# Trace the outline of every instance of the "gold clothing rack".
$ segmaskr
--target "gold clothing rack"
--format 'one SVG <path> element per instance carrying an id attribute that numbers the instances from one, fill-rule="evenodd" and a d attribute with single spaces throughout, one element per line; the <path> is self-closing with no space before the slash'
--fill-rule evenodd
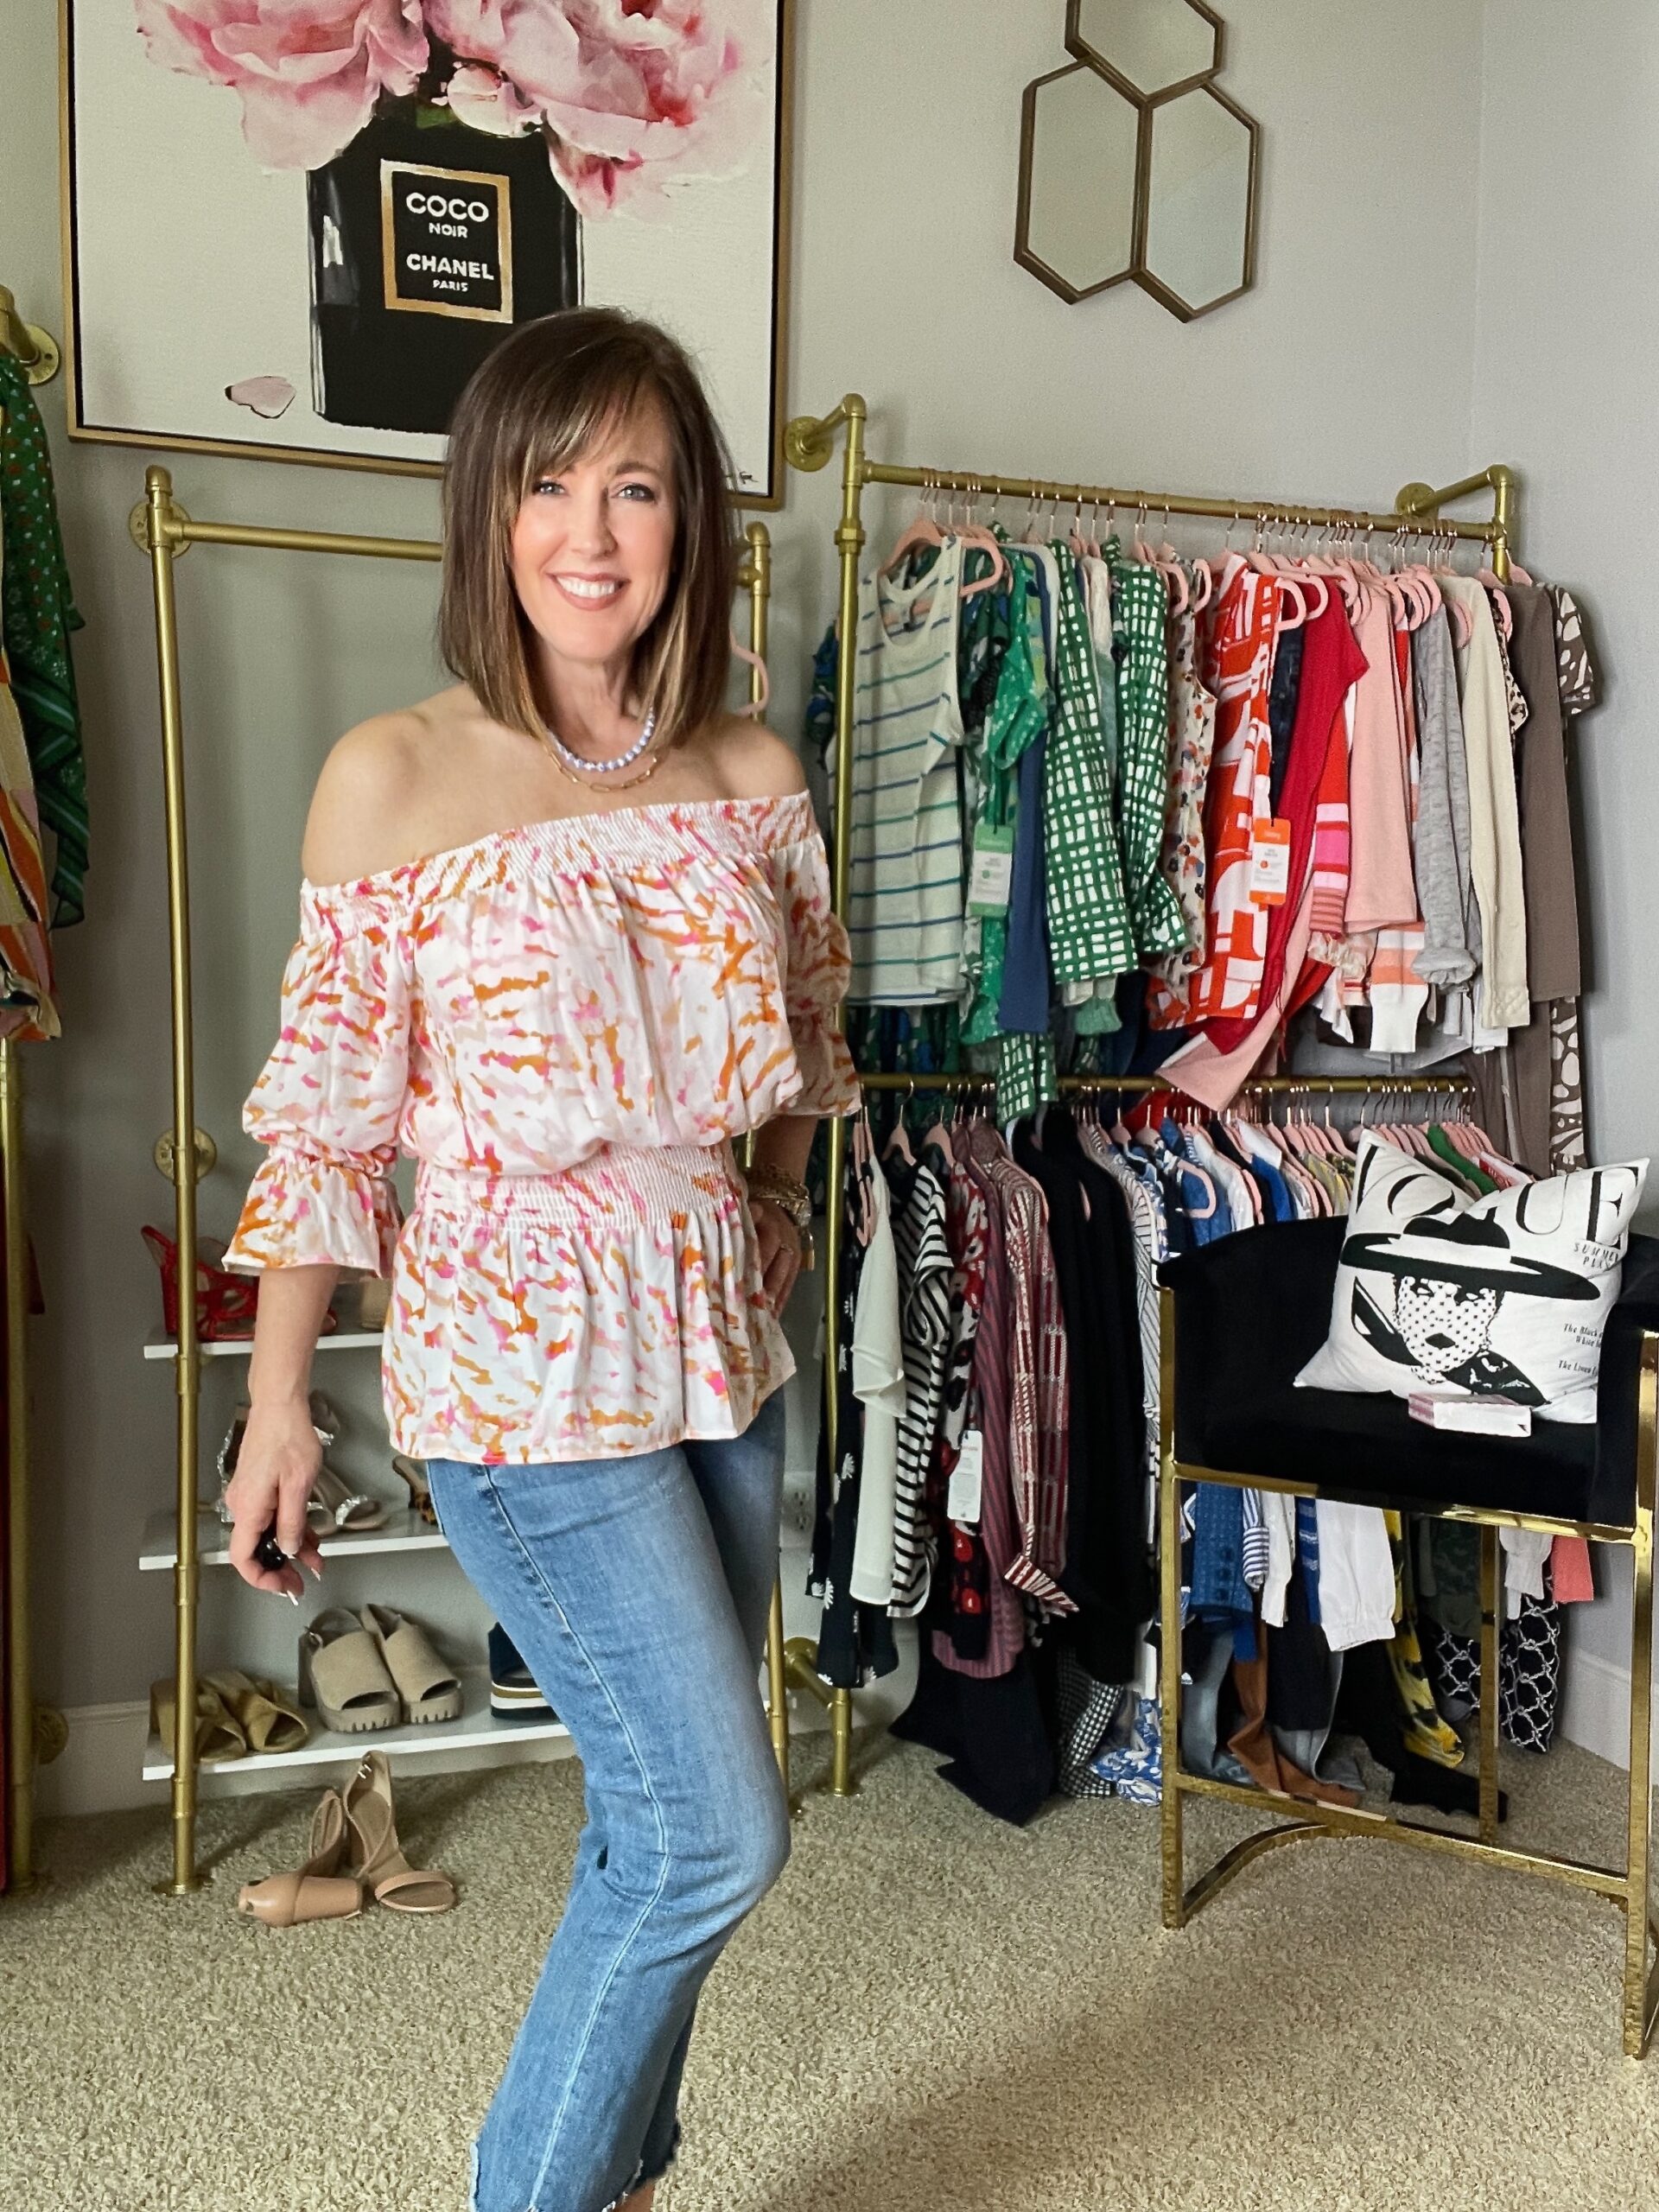
<path id="1" fill-rule="evenodd" d="M 155 1147 L 156 1164 L 175 1185 L 175 1240 L 181 1262 L 177 1338 L 174 1359 L 176 1392 L 175 1723 L 171 1782 L 172 1875 L 155 1886 L 164 1894 L 182 1895 L 201 1887 L 204 1878 L 196 1864 L 197 1770 L 194 1734 L 199 1581 L 197 1487 L 201 1355 L 194 1297 L 183 1293 L 197 1245 L 196 1184 L 216 1164 L 217 1146 L 195 1123 L 190 918 L 182 704 L 174 568 L 176 558 L 195 543 L 430 563 L 442 559 L 440 541 L 196 520 L 177 502 L 168 469 L 153 465 L 145 472 L 145 495 L 129 516 L 130 534 L 151 566 L 160 688 L 169 921 L 174 1117 Z M 751 697 L 760 699 L 768 632 L 772 548 L 766 526 L 750 522 L 738 582 L 750 600 Z M 769 1649 L 772 1742 L 787 1774 L 787 1715 L 783 1688 L 781 1590 L 774 1587 Z"/>
<path id="2" fill-rule="evenodd" d="M 4 1380 L 6 1407 L 4 1449 L 7 1479 L 7 1633 L 8 1713 L 10 1760 L 9 1801 L 5 1812 L 10 1888 L 20 1892 L 34 1886 L 34 1770 L 38 1759 L 62 1749 L 62 1716 L 37 1711 L 33 1696 L 29 1423 L 28 1382 L 28 1230 L 25 1205 L 22 1065 L 16 1041 L 0 1039 L 0 1230 L 4 1241 Z M 59 344 L 43 327 L 23 321 L 10 289 L 0 285 L 0 349 L 22 363 L 30 385 L 44 385 L 56 376 L 62 362 Z M 0 408 L 0 434 L 4 434 L 4 410 Z"/>
<path id="3" fill-rule="evenodd" d="M 1513 469 L 1497 464 L 1440 489 L 1419 481 L 1404 486 L 1388 512 L 1252 499 L 1223 499 L 957 468 L 923 467 L 875 460 L 865 449 L 868 406 L 862 395 L 849 391 L 826 416 L 794 417 L 785 429 L 785 457 L 795 468 L 812 474 L 826 467 L 844 429 L 841 517 L 834 535 L 838 560 L 835 808 L 831 890 L 836 912 L 845 917 L 850 892 L 850 841 L 844 829 L 850 817 L 861 553 L 868 541 L 861 508 L 865 488 L 876 484 L 1030 502 L 1033 507 L 1124 511 L 1146 517 L 1179 514 L 1256 525 L 1314 526 L 1351 534 L 1413 534 L 1485 544 L 1498 579 L 1510 575 L 1519 480 Z M 838 1324 L 835 1297 L 842 1237 L 839 1195 L 846 1176 L 846 1123 L 836 1118 L 830 1125 L 825 1236 L 824 1399 L 822 1416 L 831 1466 L 836 1459 Z M 851 1795 L 852 1693 L 820 1681 L 810 1642 L 795 1638 L 785 1650 L 789 1680 L 829 1708 L 833 1738 L 831 1789 L 837 1796 Z M 982 1077 L 917 1078 L 862 1075 L 867 1088 L 979 1088 Z M 1444 520 L 1440 511 L 1480 493 L 1491 493 L 1493 512 L 1486 521 Z M 1419 1078 L 1330 1078 L 1363 1094 L 1426 1088 Z M 1159 1079 L 1084 1078 L 1101 1089 L 1155 1088 Z"/>

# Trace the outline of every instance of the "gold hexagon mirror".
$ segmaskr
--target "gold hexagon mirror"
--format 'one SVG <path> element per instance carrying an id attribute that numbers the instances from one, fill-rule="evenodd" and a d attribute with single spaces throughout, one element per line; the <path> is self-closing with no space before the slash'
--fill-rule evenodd
<path id="1" fill-rule="evenodd" d="M 1076 60 L 1027 85 L 1024 96 L 1015 259 L 1071 304 L 1130 279 L 1182 320 L 1194 320 L 1237 296 L 1254 284 L 1260 128 L 1214 81 L 1222 66 L 1225 25 L 1205 0 L 1068 0 L 1065 42 Z"/>
<path id="2" fill-rule="evenodd" d="M 1096 67 L 1135 97 L 1145 99 L 1185 89 L 1215 75 L 1222 64 L 1223 23 L 1201 0 L 1069 0 L 1066 43 L 1073 55 Z"/>
<path id="3" fill-rule="evenodd" d="M 1136 105 L 1093 69 L 1079 63 L 1035 81 L 1027 88 L 1023 116 L 1017 259 L 1069 302 L 1074 302 L 1129 277 L 1135 260 L 1135 211 L 1141 118 Z"/>
<path id="4" fill-rule="evenodd" d="M 1183 320 L 1191 320 L 1238 296 L 1252 282 L 1257 125 L 1214 86 L 1205 86 L 1160 104 L 1150 111 L 1151 147 L 1146 198 L 1147 219 L 1139 249 L 1136 273 L 1147 289 Z"/>

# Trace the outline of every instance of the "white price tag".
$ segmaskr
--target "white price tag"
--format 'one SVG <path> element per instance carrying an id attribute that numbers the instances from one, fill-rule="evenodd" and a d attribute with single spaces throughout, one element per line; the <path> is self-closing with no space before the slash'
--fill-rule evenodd
<path id="1" fill-rule="evenodd" d="M 983 1433 L 971 1428 L 963 1433 L 957 1461 L 950 1477 L 947 1501 L 948 1517 L 966 1526 L 977 1525 L 981 1515 Z"/>
<path id="2" fill-rule="evenodd" d="M 1287 902 L 1289 889 L 1291 826 L 1287 819 L 1277 818 L 1255 825 L 1249 897 L 1259 906 L 1281 906 Z"/>
<path id="3" fill-rule="evenodd" d="M 981 824 L 974 837 L 967 902 L 969 911 L 984 917 L 1006 913 L 1010 899 L 1014 860 L 1014 835 L 1011 828 Z"/>

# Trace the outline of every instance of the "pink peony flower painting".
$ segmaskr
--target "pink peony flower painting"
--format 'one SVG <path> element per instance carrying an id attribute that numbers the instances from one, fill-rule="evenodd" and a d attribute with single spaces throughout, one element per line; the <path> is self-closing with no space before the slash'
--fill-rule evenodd
<path id="1" fill-rule="evenodd" d="M 135 0 L 138 31 L 153 61 L 236 92 L 250 149 L 266 168 L 315 169 L 333 160 L 386 100 L 415 96 L 472 129 L 505 137 L 541 131 L 560 181 L 583 216 L 659 212 L 672 204 L 668 185 L 733 175 L 744 166 L 758 137 L 770 90 L 774 16 L 770 0 Z"/>

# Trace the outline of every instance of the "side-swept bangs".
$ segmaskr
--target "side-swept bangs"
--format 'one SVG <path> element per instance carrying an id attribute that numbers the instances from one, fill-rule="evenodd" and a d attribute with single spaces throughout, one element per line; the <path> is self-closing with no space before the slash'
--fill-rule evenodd
<path id="1" fill-rule="evenodd" d="M 682 346 L 655 325 L 612 308 L 573 308 L 518 327 L 486 359 L 467 385 L 453 417 L 443 492 L 444 540 L 439 645 L 447 667 L 472 688 L 484 710 L 506 726 L 539 738 L 543 729 L 531 678 L 529 629 L 512 581 L 511 537 L 521 505 L 539 475 L 569 467 L 652 397 L 664 408 L 674 455 L 677 522 L 673 566 L 663 607 L 636 646 L 632 682 L 642 707 L 654 709 L 664 742 L 675 745 L 713 721 L 723 708 L 729 671 L 731 606 L 740 556 L 727 491 L 734 479 L 728 453 L 696 372 Z"/>

